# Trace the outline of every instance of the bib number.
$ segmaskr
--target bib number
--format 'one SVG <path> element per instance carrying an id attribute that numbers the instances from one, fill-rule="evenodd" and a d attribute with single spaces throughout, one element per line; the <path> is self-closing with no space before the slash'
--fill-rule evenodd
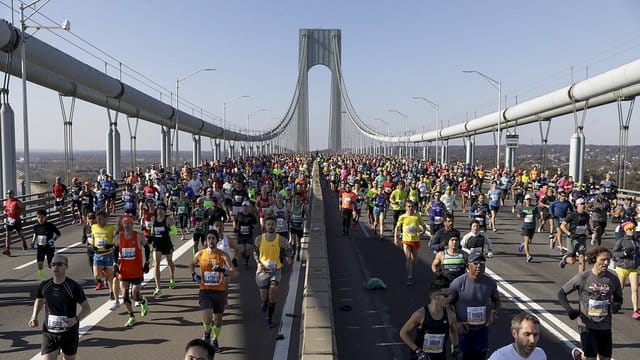
<path id="1" fill-rule="evenodd" d="M 534 215 L 530 214 L 528 214 L 524 216 L 524 222 L 527 223 L 532 223 L 534 220 Z"/>
<path id="2" fill-rule="evenodd" d="M 136 249 L 134 248 L 122 248 L 121 251 L 121 259 L 126 260 L 131 260 L 135 259 L 136 255 Z"/>
<path id="3" fill-rule="evenodd" d="M 417 234 L 417 230 L 416 226 L 406 226 L 405 229 L 407 234 L 410 235 L 415 235 Z"/>
<path id="4" fill-rule="evenodd" d="M 589 299 L 588 304 L 588 315 L 594 317 L 603 317 L 608 315 L 609 301 L 607 300 L 597 300 Z"/>
<path id="5" fill-rule="evenodd" d="M 587 226 L 585 225 L 581 225 L 583 226 L 576 226 L 575 234 L 578 235 L 582 235 L 586 234 Z"/>
<path id="6" fill-rule="evenodd" d="M 486 308 L 485 306 L 482 306 L 478 307 L 467 307 L 467 323 L 471 325 L 484 325 L 486 322 Z"/>
<path id="7" fill-rule="evenodd" d="M 6 218 L 5 219 L 5 223 L 8 225 L 12 226 L 16 223 L 16 219 L 8 217 Z"/>
<path id="8" fill-rule="evenodd" d="M 264 270 L 267 272 L 271 272 L 276 270 L 276 261 L 266 261 L 264 264 Z"/>
<path id="9" fill-rule="evenodd" d="M 100 249 L 104 249 L 107 243 L 107 239 L 105 238 L 96 238 L 95 241 L 95 246 Z"/>
<path id="10" fill-rule="evenodd" d="M 68 327 L 66 323 L 67 319 L 68 320 L 67 316 L 48 315 L 47 320 L 47 328 L 50 332 L 55 333 L 60 333 L 66 331 Z"/>
<path id="11" fill-rule="evenodd" d="M 220 284 L 222 279 L 221 273 L 219 272 L 209 271 L 205 271 L 203 281 L 205 286 L 215 286 Z"/>
<path id="12" fill-rule="evenodd" d="M 38 246 L 42 246 L 47 245 L 48 240 L 46 235 L 37 235 L 37 244 Z"/>
<path id="13" fill-rule="evenodd" d="M 442 353 L 444 348 L 445 334 L 431 334 L 427 333 L 424 337 L 422 349 L 428 353 Z"/>
<path id="14" fill-rule="evenodd" d="M 435 216 L 434 219 L 434 223 L 437 224 L 442 224 L 443 222 L 443 218 L 440 216 Z"/>
<path id="15" fill-rule="evenodd" d="M 240 228 L 240 233 L 243 235 L 248 235 L 250 232 L 250 227 L 246 225 L 241 225 Z"/>
<path id="16" fill-rule="evenodd" d="M 178 214 L 185 214 L 186 212 L 186 206 L 178 206 Z"/>

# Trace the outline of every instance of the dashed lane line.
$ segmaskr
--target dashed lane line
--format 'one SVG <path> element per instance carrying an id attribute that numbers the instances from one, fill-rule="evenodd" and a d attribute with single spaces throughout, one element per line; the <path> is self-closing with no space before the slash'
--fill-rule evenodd
<path id="1" fill-rule="evenodd" d="M 71 244 L 71 245 L 56 251 L 55 253 L 57 254 L 62 253 L 81 244 L 81 242 L 77 242 L 73 244 Z M 36 263 L 36 259 L 16 267 L 12 269 L 14 270 L 20 270 L 27 267 L 32 265 Z"/>

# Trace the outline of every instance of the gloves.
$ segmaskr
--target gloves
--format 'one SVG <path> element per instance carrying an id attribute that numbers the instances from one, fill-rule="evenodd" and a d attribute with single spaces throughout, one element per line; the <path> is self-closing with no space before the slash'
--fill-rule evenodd
<path id="1" fill-rule="evenodd" d="M 571 320 L 574 320 L 580 316 L 580 311 L 574 309 L 570 309 L 568 312 L 568 315 Z"/>
<path id="2" fill-rule="evenodd" d="M 610 305 L 611 309 L 611 313 L 614 314 L 618 313 L 620 311 L 621 305 L 620 303 L 615 302 Z"/>
<path id="3" fill-rule="evenodd" d="M 492 250 L 489 250 L 487 254 L 487 257 L 490 258 L 494 255 L 493 254 Z"/>
<path id="4" fill-rule="evenodd" d="M 419 348 L 419 347 L 415 349 L 415 353 L 417 360 L 430 360 L 430 358 L 428 354 L 421 348 Z"/>
<path id="5" fill-rule="evenodd" d="M 48 244 L 50 247 L 54 247 L 55 245 L 55 239 L 50 239 L 48 240 Z"/>
<path id="6" fill-rule="evenodd" d="M 218 265 L 215 265 L 212 270 L 218 272 L 220 272 L 224 274 L 226 271 L 226 269 Z"/>
<path id="7" fill-rule="evenodd" d="M 452 351 L 451 354 L 452 359 L 457 360 L 462 360 L 463 356 L 463 354 L 460 350 L 458 346 L 454 346 Z"/>
<path id="8" fill-rule="evenodd" d="M 201 276 L 194 272 L 193 274 L 192 272 L 192 277 L 193 281 L 198 283 L 201 282 Z"/>
<path id="9" fill-rule="evenodd" d="M 149 264 L 148 262 L 145 262 L 143 266 L 143 271 L 145 274 L 148 273 L 150 269 Z"/>

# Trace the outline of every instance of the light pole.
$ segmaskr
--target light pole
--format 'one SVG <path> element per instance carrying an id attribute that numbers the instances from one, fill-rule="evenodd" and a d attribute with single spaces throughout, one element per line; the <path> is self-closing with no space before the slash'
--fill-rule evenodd
<path id="1" fill-rule="evenodd" d="M 21 37 L 21 62 L 22 84 L 23 106 L 23 134 L 24 138 L 23 142 L 24 162 L 24 171 L 25 193 L 22 195 L 27 195 L 31 193 L 30 186 L 30 163 L 29 146 L 28 123 L 27 98 L 26 75 L 26 56 L 25 33 L 27 28 L 40 29 L 61 29 L 66 31 L 70 31 L 70 20 L 65 20 L 61 26 L 27 26 L 26 21 L 28 20 L 44 6 L 46 5 L 47 1 L 39 7 L 35 9 L 35 5 L 42 0 L 35 0 L 28 4 L 20 3 L 19 7 L 20 11 Z M 24 10 L 33 6 L 34 10 L 33 14 L 25 18 L 24 14 Z"/>
<path id="2" fill-rule="evenodd" d="M 398 114 L 404 118 L 405 126 L 405 130 L 404 135 L 407 136 L 408 132 L 408 115 L 405 114 L 397 110 L 393 109 L 388 109 L 389 112 L 393 112 Z M 408 156 L 408 142 L 406 142 L 405 145 L 405 156 Z"/>
<path id="3" fill-rule="evenodd" d="M 424 97 L 418 96 L 414 96 L 413 99 L 417 99 L 422 100 L 430 105 L 436 112 L 436 129 L 437 127 L 435 143 L 436 142 L 435 154 L 436 154 L 435 158 L 437 164 L 438 152 L 438 141 L 439 133 L 441 129 L 441 126 L 439 114 L 439 105 L 429 100 Z"/>
<path id="4" fill-rule="evenodd" d="M 251 96 L 247 95 L 241 95 L 229 101 L 223 103 L 223 130 L 224 128 L 223 137 L 223 149 L 225 149 L 225 156 L 226 154 L 226 125 L 226 117 L 227 107 L 233 103 L 234 102 L 239 100 L 243 98 L 248 98 Z"/>
<path id="5" fill-rule="evenodd" d="M 267 111 L 267 109 L 263 108 L 264 109 L 257 110 L 247 114 L 247 131 L 249 131 L 250 127 L 250 120 L 251 116 L 252 116 L 258 113 Z"/>
<path id="6" fill-rule="evenodd" d="M 501 109 L 502 87 L 502 82 L 489 77 L 481 72 L 474 70 L 463 70 L 464 73 L 474 73 L 480 76 L 492 85 L 492 86 L 498 90 L 498 106 L 497 129 L 497 137 L 496 160 L 496 168 L 499 168 L 500 160 L 500 151 L 501 131 L 500 127 L 501 119 Z"/>
<path id="7" fill-rule="evenodd" d="M 201 68 L 196 70 L 189 74 L 181 78 L 176 78 L 176 116 L 175 133 L 176 149 L 176 155 L 175 159 L 176 166 L 179 166 L 179 113 L 180 115 L 179 108 L 179 86 L 181 82 L 184 82 L 193 76 L 201 72 L 207 71 L 215 71 L 215 68 Z"/>

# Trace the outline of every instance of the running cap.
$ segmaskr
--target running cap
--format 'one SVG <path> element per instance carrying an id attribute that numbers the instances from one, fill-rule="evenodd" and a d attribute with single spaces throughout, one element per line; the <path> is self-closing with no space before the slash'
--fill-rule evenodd
<path id="1" fill-rule="evenodd" d="M 156 207 L 158 209 L 166 210 L 166 205 L 163 203 L 161 202 L 157 204 Z"/>
<path id="2" fill-rule="evenodd" d="M 469 262 L 478 263 L 485 263 L 486 261 L 486 259 L 482 253 L 483 252 L 476 251 L 472 251 L 470 255 L 469 256 Z"/>
<path id="3" fill-rule="evenodd" d="M 629 221 L 622 223 L 621 227 L 624 231 L 631 230 L 635 230 L 636 226 L 633 222 Z"/>
<path id="4" fill-rule="evenodd" d="M 249 206 L 251 205 L 250 202 L 245 200 L 245 201 L 242 202 L 242 206 Z"/>
<path id="5" fill-rule="evenodd" d="M 127 214 L 120 216 L 120 221 L 124 223 L 125 221 L 130 223 L 134 223 L 134 219 L 132 215 L 128 214 Z"/>
<path id="6" fill-rule="evenodd" d="M 576 205 L 584 204 L 585 202 L 586 201 L 582 198 L 578 198 L 575 202 Z"/>

